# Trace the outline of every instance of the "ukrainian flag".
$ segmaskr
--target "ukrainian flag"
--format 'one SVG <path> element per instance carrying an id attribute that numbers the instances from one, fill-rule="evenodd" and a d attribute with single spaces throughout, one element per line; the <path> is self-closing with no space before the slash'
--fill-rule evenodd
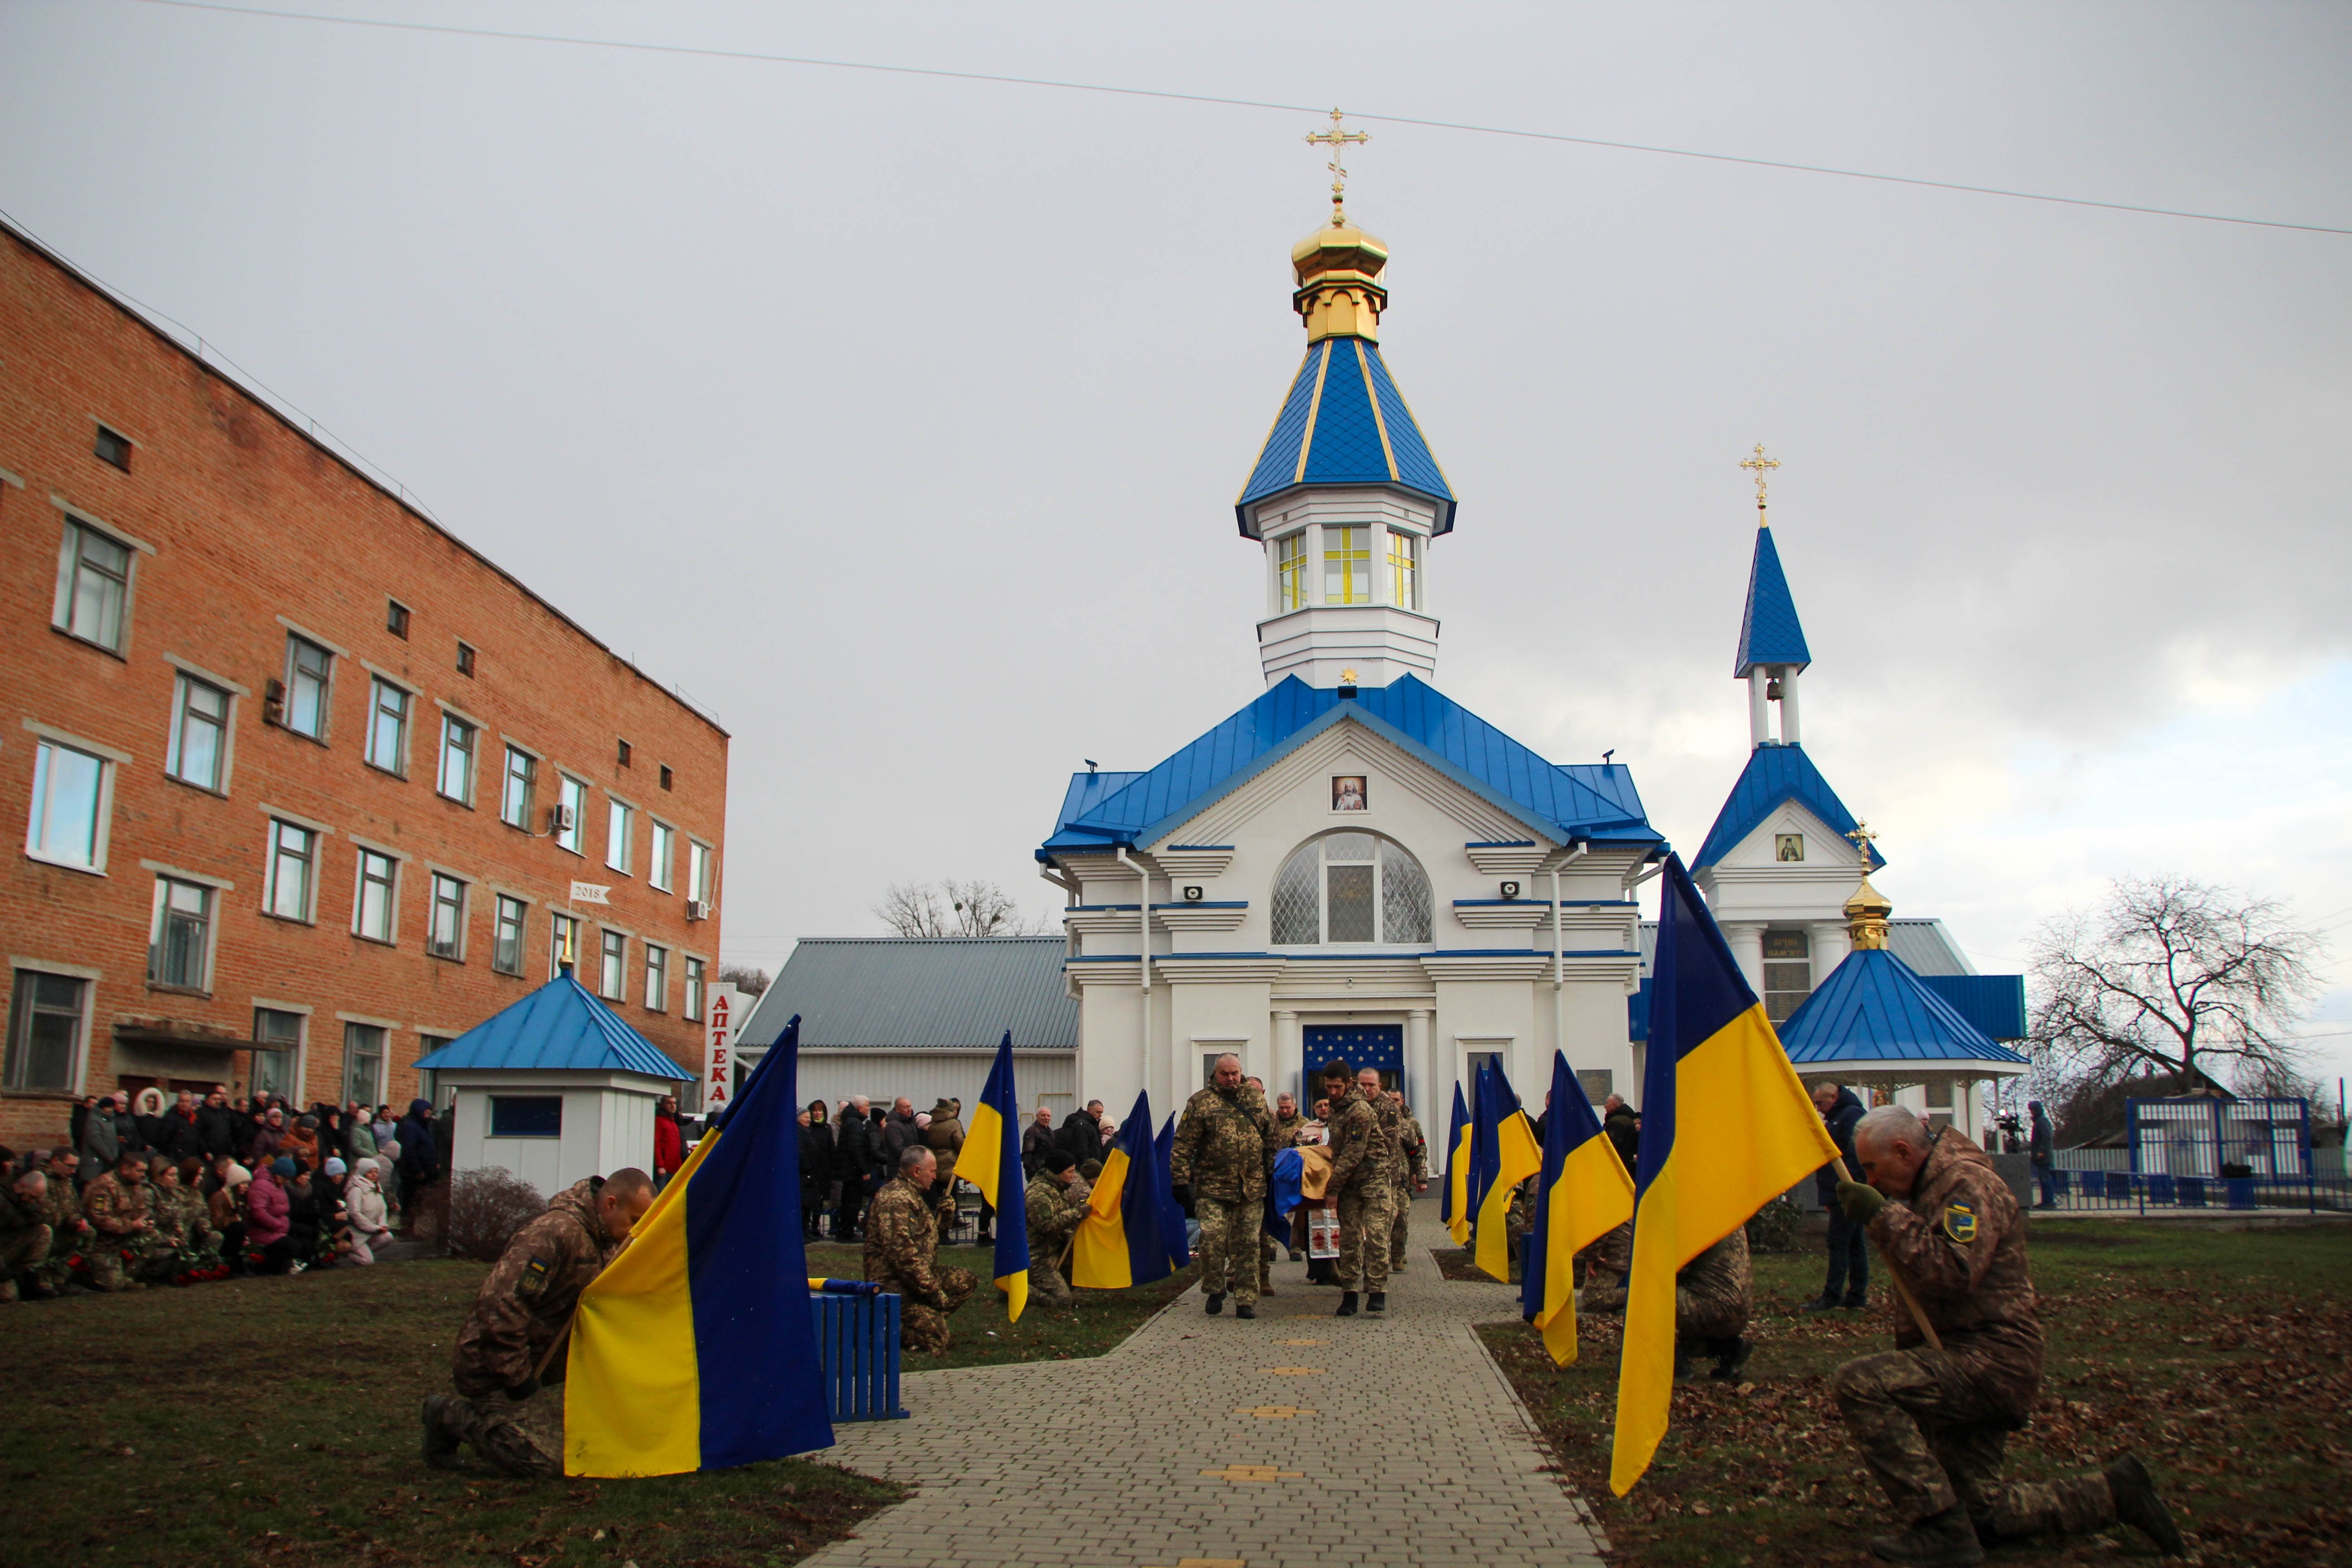
<path id="1" fill-rule="evenodd" d="M 1171 1254 L 1184 1245 L 1181 1233 L 1172 1249 L 1166 1236 L 1168 1212 L 1174 1205 L 1165 1169 L 1156 1153 L 1148 1093 L 1139 1093 L 1096 1182 L 1087 1212 L 1075 1237 L 1071 1278 L 1074 1286 L 1095 1289 L 1121 1289 L 1162 1279 L 1171 1273 Z"/>
<path id="2" fill-rule="evenodd" d="M 1534 1227 L 1528 1239 L 1523 1268 L 1522 1303 L 1524 1316 L 1538 1327 L 1557 1365 L 1566 1366 L 1578 1358 L 1572 1277 L 1574 1255 L 1633 1215 L 1633 1184 L 1563 1054 L 1556 1050 L 1549 1101 L 1546 1111 L 1543 1160 Z"/>
<path id="3" fill-rule="evenodd" d="M 1159 1173 L 1159 1190 L 1166 1194 L 1162 1235 L 1168 1244 L 1171 1269 L 1179 1269 L 1190 1266 L 1189 1235 L 1182 1205 L 1175 1197 L 1172 1178 L 1172 1147 L 1177 1118 L 1171 1113 L 1163 1125 L 1154 1142 L 1153 1148 Z"/>
<path id="4" fill-rule="evenodd" d="M 1670 857 L 1664 868 L 1635 1192 L 1634 1228 L 1611 1477 L 1612 1491 L 1622 1496 L 1644 1473 L 1668 1426 L 1674 1359 L 1676 1273 L 1685 1263 L 1740 1226 L 1765 1203 L 1837 1156 L 1837 1150 L 1678 857 Z"/>
<path id="5" fill-rule="evenodd" d="M 1471 1235 L 1469 1194 L 1473 1152 L 1471 1145 L 1473 1127 L 1459 1081 L 1454 1085 L 1447 1148 L 1447 1173 L 1441 1198 L 1441 1218 L 1457 1246 L 1466 1246 Z"/>
<path id="6" fill-rule="evenodd" d="M 995 1287 L 1005 1295 L 1009 1320 L 1017 1322 L 1025 1306 L 1029 1259 L 1025 1218 L 1025 1191 L 1022 1184 L 1020 1101 L 1015 1089 L 1010 1031 L 1005 1032 L 971 1119 L 966 1142 L 956 1166 L 955 1176 L 974 1185 L 996 1213 L 993 1270 Z"/>
<path id="7" fill-rule="evenodd" d="M 815 1344 L 802 1237 L 795 1099 L 798 1016 L 793 1018 L 730 1106 L 640 1219 L 627 1246 L 582 1293 L 571 1330 L 564 1411 L 566 1474 L 599 1477 L 657 1475 L 727 1468 L 830 1447 L 834 1441 Z"/>
<path id="8" fill-rule="evenodd" d="M 1481 1072 L 1474 1117 L 1474 1152 L 1479 1186 L 1475 1207 L 1474 1262 L 1494 1279 L 1507 1283 L 1509 1271 L 1507 1215 L 1510 1197 L 1519 1183 L 1541 1171 L 1543 1158 L 1530 1122 L 1498 1064 Z"/>

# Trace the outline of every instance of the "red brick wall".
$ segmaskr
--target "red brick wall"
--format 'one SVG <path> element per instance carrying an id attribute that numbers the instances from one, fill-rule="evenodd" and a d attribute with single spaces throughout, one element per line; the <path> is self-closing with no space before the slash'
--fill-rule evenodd
<path id="1" fill-rule="evenodd" d="M 89 1093 L 117 1087 L 120 1026 L 135 1019 L 249 1039 L 256 999 L 310 1006 L 302 1074 L 306 1100 L 338 1097 L 345 1012 L 392 1021 L 383 1097 L 401 1105 L 415 1092 L 421 1029 L 457 1032 L 478 1023 L 546 980 L 551 909 L 584 917 L 580 975 L 595 987 L 598 928 L 605 920 L 631 933 L 624 1017 L 680 1064 L 699 1065 L 699 1031 L 680 1016 L 686 955 L 700 956 L 716 980 L 719 922 L 686 921 L 688 837 L 722 849 L 728 737 L 506 576 L 35 247 L 0 227 L 0 467 L 23 483 L 0 482 L 0 952 L 94 971 L 79 1076 Z M 104 876 L 58 868 L 24 852 L 38 741 L 26 721 L 118 751 Z M 63 512 L 53 497 L 153 549 L 138 556 L 121 657 L 51 627 Z M 216 953 L 207 995 L 152 989 L 146 979 L 155 874 L 142 860 L 234 883 L 214 899 Z M 247 689 L 234 704 L 228 789 L 221 796 L 167 777 L 164 770 L 177 670 L 170 654 Z M 265 722 L 264 690 L 285 673 L 288 631 L 280 616 L 337 647 L 327 745 Z M 324 824 L 313 925 L 264 916 L 266 805 Z M 355 836 L 403 854 L 394 946 L 354 937 Z M 370 680 L 364 659 L 414 689 L 405 779 L 362 763 Z M 436 792 L 438 699 L 481 723 L 473 809 Z M 464 963 L 425 954 L 429 865 L 470 879 Z M 20 1149 L 63 1133 L 73 1096 L 0 1092 L 0 1142 Z M 499 820 L 506 738 L 541 757 L 531 835 Z M 493 885 L 531 900 L 521 977 L 492 972 Z M 578 857 L 544 836 L 559 766 L 592 785 Z M 608 789 L 636 805 L 632 876 L 604 868 Z M 646 886 L 651 815 L 678 829 L 671 894 Z M 645 1008 L 645 942 L 672 950 L 667 1011 Z M 135 443 L 127 474 L 92 455 L 99 421 Z M 610 907 L 573 906 L 573 879 L 612 886 Z M 220 1053 L 215 1075 L 243 1087 L 250 1058 Z M 412 611 L 405 641 L 386 629 L 388 598 Z M 459 639 L 478 650 L 470 679 L 455 668 Z M 632 743 L 633 766 L 618 765 L 619 740 Z"/>

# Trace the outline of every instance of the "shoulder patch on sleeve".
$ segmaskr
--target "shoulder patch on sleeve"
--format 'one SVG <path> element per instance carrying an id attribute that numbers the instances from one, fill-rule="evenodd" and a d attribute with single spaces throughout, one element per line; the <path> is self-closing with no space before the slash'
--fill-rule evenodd
<path id="1" fill-rule="evenodd" d="M 1965 1245 L 1972 1243 L 1978 1233 L 1978 1215 L 1973 1205 L 1953 1202 L 1946 1206 L 1942 1215 L 1942 1226 L 1947 1235 L 1956 1243 Z"/>
<path id="2" fill-rule="evenodd" d="M 534 1297 L 542 1291 L 550 1276 L 551 1267 L 548 1259 L 535 1256 L 529 1259 L 522 1275 L 516 1285 L 517 1294 L 525 1297 Z"/>

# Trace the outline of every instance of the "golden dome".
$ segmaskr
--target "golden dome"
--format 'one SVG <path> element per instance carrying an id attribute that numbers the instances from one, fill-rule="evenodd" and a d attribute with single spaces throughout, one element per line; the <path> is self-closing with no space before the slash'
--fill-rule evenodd
<path id="1" fill-rule="evenodd" d="M 1390 257 L 1384 242 L 1351 224 L 1337 221 L 1316 231 L 1294 246 L 1291 258 L 1297 286 L 1292 302 L 1308 330 L 1310 344 L 1332 336 L 1353 336 L 1377 341 L 1379 317 L 1387 305 L 1388 291 L 1378 280 Z"/>
<path id="2" fill-rule="evenodd" d="M 1857 950 L 1880 950 L 1885 948 L 1888 919 L 1892 910 L 1892 904 L 1870 884 L 1866 869 L 1862 881 L 1854 894 L 1845 902 L 1843 911 L 1848 922 L 1851 945 Z"/>

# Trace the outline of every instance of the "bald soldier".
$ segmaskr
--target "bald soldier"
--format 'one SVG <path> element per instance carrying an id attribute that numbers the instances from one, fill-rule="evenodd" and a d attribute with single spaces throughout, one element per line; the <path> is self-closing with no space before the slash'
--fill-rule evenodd
<path id="1" fill-rule="evenodd" d="M 1236 1318 L 1253 1320 L 1260 1284 L 1259 1235 L 1273 1138 L 1272 1118 L 1261 1095 L 1246 1086 L 1238 1057 L 1228 1052 L 1213 1063 L 1210 1085 L 1190 1097 L 1178 1123 L 1171 1145 L 1171 1177 L 1181 1198 L 1189 1197 L 1200 1227 L 1197 1253 L 1206 1314 L 1221 1314 L 1228 1292 L 1234 1298 Z"/>
<path id="2" fill-rule="evenodd" d="M 516 1234 L 482 1285 L 456 1341 L 451 1376 L 456 1394 L 427 1396 L 421 1410 L 424 1460 L 435 1469 L 462 1468 L 461 1446 L 469 1445 L 495 1468 L 511 1476 L 555 1476 L 563 1472 L 561 1395 L 533 1400 L 542 1388 L 563 1381 L 563 1346 L 581 1292 L 617 1256 L 655 1196 L 651 1178 L 642 1170 L 625 1167 L 605 1177 L 588 1177 L 558 1194 L 543 1213 Z"/>
<path id="3" fill-rule="evenodd" d="M 900 1296 L 900 1340 L 903 1349 L 944 1356 L 952 1344 L 948 1317 L 971 1297 L 979 1281 L 970 1270 L 935 1264 L 940 1230 L 930 1195 L 938 1173 L 933 1151 L 919 1144 L 905 1149 L 898 1160 L 898 1174 L 877 1194 L 868 1214 L 864 1260 L 866 1279 Z"/>
<path id="4" fill-rule="evenodd" d="M 2007 1436 L 2027 1425 L 2042 1374 L 2043 1342 L 2028 1268 L 2025 1229 L 2013 1196 L 1981 1149 L 1951 1126 L 1929 1132 L 1910 1110 L 1888 1105 L 1867 1112 L 1853 1130 L 1864 1184 L 1841 1179 L 1836 1194 L 1846 1216 L 1864 1227 L 1935 1329 L 1943 1349 L 1931 1349 L 1907 1312 L 1896 1315 L 1896 1350 L 1846 1362 L 1832 1375 L 1832 1388 L 1849 1433 L 1908 1529 L 1873 1539 L 1871 1550 L 1884 1561 L 1937 1568 L 1980 1563 L 1985 1543 L 2094 1531 L 2120 1521 L 2142 1530 L 2168 1555 L 2182 1555 L 2185 1544 L 2140 1459 L 2126 1453 L 2099 1471 L 2045 1483 L 2002 1484 L 2000 1475 Z"/>

